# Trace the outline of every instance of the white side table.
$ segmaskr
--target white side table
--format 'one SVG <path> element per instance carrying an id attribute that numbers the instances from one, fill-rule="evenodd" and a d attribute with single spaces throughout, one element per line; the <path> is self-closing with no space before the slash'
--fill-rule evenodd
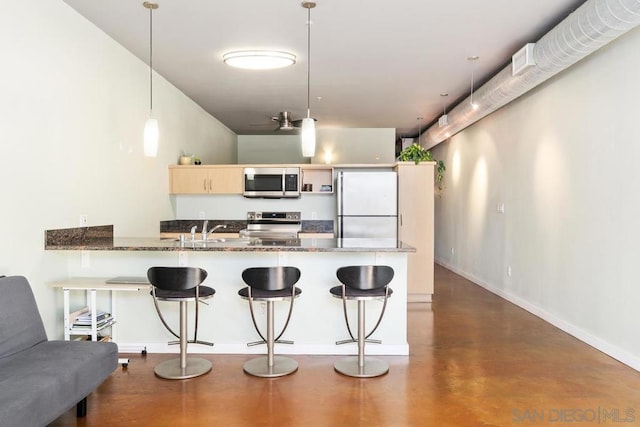
<path id="1" fill-rule="evenodd" d="M 115 325 L 117 319 L 116 312 L 116 305 L 115 292 L 120 291 L 137 291 L 150 289 L 151 285 L 148 283 L 142 283 L 138 281 L 115 283 L 107 283 L 108 278 L 86 277 L 74 277 L 51 282 L 50 286 L 54 288 L 61 288 L 63 291 L 64 315 L 64 340 L 70 340 L 72 335 L 86 335 L 90 331 L 92 341 L 97 341 L 98 331 L 107 327 L 111 326 L 111 340 L 117 343 L 117 333 Z M 83 290 L 86 292 L 86 300 L 87 306 L 91 314 L 91 326 L 89 331 L 85 329 L 80 330 L 73 327 L 73 323 L 70 318 L 70 291 Z M 111 302 L 111 312 L 112 320 L 100 328 L 97 325 L 97 318 L 96 295 L 98 291 L 106 291 L 110 292 Z M 117 362 L 125 368 L 128 364 L 130 359 L 120 358 Z M 143 349 L 143 354 L 147 352 Z"/>

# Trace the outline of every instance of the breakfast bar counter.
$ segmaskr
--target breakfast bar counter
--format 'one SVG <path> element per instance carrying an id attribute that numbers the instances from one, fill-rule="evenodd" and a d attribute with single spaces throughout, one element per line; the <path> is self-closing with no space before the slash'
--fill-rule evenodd
<path id="1" fill-rule="evenodd" d="M 357 238 L 341 239 L 330 239 L 326 238 L 314 239 L 270 239 L 248 238 L 227 238 L 221 239 L 211 238 L 206 241 L 198 240 L 192 241 L 187 238 L 183 242 L 175 238 L 115 238 L 84 242 L 56 242 L 44 245 L 46 250 L 75 250 L 108 251 L 185 251 L 232 252 L 236 251 L 249 252 L 406 252 L 415 252 L 415 248 L 394 239 L 361 239 Z"/>
<path id="2" fill-rule="evenodd" d="M 45 249 L 52 262 L 66 263 L 68 276 L 59 279 L 80 278 L 106 278 L 118 276 L 144 277 L 151 266 L 187 266 L 204 268 L 209 274 L 204 284 L 217 290 L 215 296 L 200 307 L 198 338 L 214 342 L 215 346 L 189 345 L 189 353 L 253 354 L 266 352 L 264 346 L 246 346 L 258 337 L 252 323 L 247 302 L 238 296 L 238 290 L 246 286 L 241 276 L 243 270 L 250 267 L 271 266 L 294 266 L 300 269 L 301 277 L 297 285 L 303 292 L 295 301 L 290 324 L 283 338 L 294 341 L 294 345 L 276 344 L 276 354 L 357 354 L 356 344 L 335 345 L 336 341 L 348 338 L 340 300 L 331 296 L 328 289 L 338 284 L 336 269 L 350 265 L 390 265 L 395 271 L 390 286 L 394 291 L 380 326 L 372 338 L 383 340 L 381 344 L 367 346 L 367 353 L 382 355 L 408 355 L 407 331 L 407 255 L 415 249 L 399 241 L 386 239 L 290 239 L 285 241 L 262 239 L 215 239 L 205 242 L 182 242 L 178 239 L 144 238 L 114 238 L 111 230 L 104 233 L 89 230 L 72 237 L 60 230 L 46 231 Z M 118 343 L 121 352 L 143 348 L 150 352 L 178 352 L 177 346 L 166 344 L 174 338 L 164 328 L 158 318 L 149 291 L 116 293 L 118 312 Z M 373 301 L 367 304 L 367 324 L 372 327 L 382 306 L 381 302 Z M 276 304 L 275 329 L 285 321 L 288 304 Z M 177 326 L 178 312 L 177 304 L 167 304 L 169 322 Z M 265 315 L 266 303 L 258 303 L 258 325 L 266 324 L 259 318 Z M 105 298 L 96 302 L 101 310 L 109 310 L 110 300 Z M 351 304 L 349 316 L 354 323 L 357 317 L 356 304 Z M 84 300 L 71 300 L 71 310 L 84 306 Z M 191 322 L 188 331 L 194 331 Z M 193 315 L 193 306 L 188 313 Z"/>

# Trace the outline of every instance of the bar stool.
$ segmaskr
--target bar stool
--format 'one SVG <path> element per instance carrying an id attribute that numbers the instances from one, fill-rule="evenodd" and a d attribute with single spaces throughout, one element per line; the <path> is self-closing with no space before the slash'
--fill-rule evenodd
<path id="1" fill-rule="evenodd" d="M 239 296 L 249 301 L 249 305 L 252 321 L 261 341 L 246 344 L 249 346 L 267 343 L 267 355 L 249 360 L 243 366 L 244 372 L 253 376 L 270 378 L 283 376 L 295 372 L 298 367 L 297 362 L 290 358 L 274 355 L 274 343 L 292 344 L 292 341 L 280 340 L 288 325 L 291 317 L 294 299 L 301 294 L 301 290 L 295 286 L 301 275 L 300 270 L 295 267 L 277 267 L 257 267 L 245 269 L 242 273 L 242 279 L 248 286 L 238 291 Z M 274 339 L 274 302 L 290 300 L 287 319 L 280 333 Z M 267 301 L 267 335 L 266 340 L 256 322 L 253 301 Z"/>
<path id="2" fill-rule="evenodd" d="M 203 299 L 211 298 L 216 293 L 213 288 L 200 285 L 207 278 L 207 273 L 204 269 L 189 267 L 151 267 L 146 274 L 152 286 L 151 293 L 153 297 L 155 307 L 161 321 L 171 334 L 177 337 L 179 341 L 173 341 L 168 344 L 180 344 L 180 358 L 170 359 L 155 366 L 154 371 L 157 376 L 166 379 L 186 379 L 196 377 L 208 373 L 212 367 L 211 361 L 200 358 L 187 358 L 187 343 L 195 343 L 213 346 L 213 343 L 197 340 L 199 305 Z M 175 333 L 163 317 L 157 301 L 180 302 L 180 334 Z M 187 304 L 191 301 L 195 301 L 195 327 L 193 340 L 188 340 L 187 331 Z"/>
<path id="3" fill-rule="evenodd" d="M 361 378 L 376 377 L 387 373 L 389 369 L 388 364 L 382 360 L 365 356 L 365 342 L 378 343 L 382 341 L 369 339 L 379 326 L 385 311 L 388 299 L 394 291 L 387 286 L 394 277 L 394 271 L 390 266 L 376 265 L 364 265 L 360 266 L 348 266 L 339 268 L 336 273 L 341 285 L 330 288 L 330 292 L 334 297 L 342 299 L 345 319 L 348 332 L 351 338 L 335 342 L 337 345 L 354 342 L 358 343 L 358 356 L 351 356 L 335 361 L 334 368 L 337 372 L 349 376 Z M 384 300 L 383 306 L 376 324 L 368 334 L 365 333 L 365 302 L 372 300 Z M 349 323 L 347 312 L 347 300 L 358 301 L 358 324 L 357 339 L 353 335 Z"/>

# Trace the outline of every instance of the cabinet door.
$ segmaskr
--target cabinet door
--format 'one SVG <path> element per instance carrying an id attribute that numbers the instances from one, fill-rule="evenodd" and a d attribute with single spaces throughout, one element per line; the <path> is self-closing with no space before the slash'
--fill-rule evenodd
<path id="1" fill-rule="evenodd" d="M 170 169 L 170 194 L 208 194 L 210 189 L 209 182 L 209 173 L 207 168 L 195 166 L 191 167 L 174 168 Z"/>
<path id="2" fill-rule="evenodd" d="M 243 172 L 243 167 L 220 167 L 198 166 L 182 166 L 170 168 L 170 194 L 242 194 L 243 184 L 242 186 Z"/>
<path id="3" fill-rule="evenodd" d="M 213 194 L 242 194 L 243 190 L 243 168 L 239 167 L 226 167 L 222 168 L 210 168 L 208 177 L 209 181 L 209 192 Z"/>
<path id="4" fill-rule="evenodd" d="M 408 269 L 407 273 L 408 285 L 408 295 L 417 296 L 416 300 L 428 300 L 433 293 L 434 231 L 434 164 L 430 162 L 417 165 L 411 164 L 401 164 L 397 165 L 398 179 L 398 239 L 416 248 L 416 253 L 408 253 Z"/>

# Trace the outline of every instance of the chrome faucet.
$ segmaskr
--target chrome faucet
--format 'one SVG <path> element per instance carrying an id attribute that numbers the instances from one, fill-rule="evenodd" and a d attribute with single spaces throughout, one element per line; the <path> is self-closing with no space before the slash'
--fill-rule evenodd
<path id="1" fill-rule="evenodd" d="M 190 231 L 191 237 L 191 241 L 195 241 L 195 237 L 197 226 L 193 225 Z"/>
<path id="2" fill-rule="evenodd" d="M 226 228 L 227 226 L 226 224 L 222 224 L 214 226 L 211 230 L 207 230 L 208 221 L 205 221 L 204 226 L 203 224 L 202 240 L 205 241 L 207 240 L 209 234 L 210 234 L 221 228 Z"/>
<path id="3" fill-rule="evenodd" d="M 206 241 L 207 237 L 207 234 L 208 220 L 205 220 L 202 227 L 202 240 L 205 241 Z"/>

